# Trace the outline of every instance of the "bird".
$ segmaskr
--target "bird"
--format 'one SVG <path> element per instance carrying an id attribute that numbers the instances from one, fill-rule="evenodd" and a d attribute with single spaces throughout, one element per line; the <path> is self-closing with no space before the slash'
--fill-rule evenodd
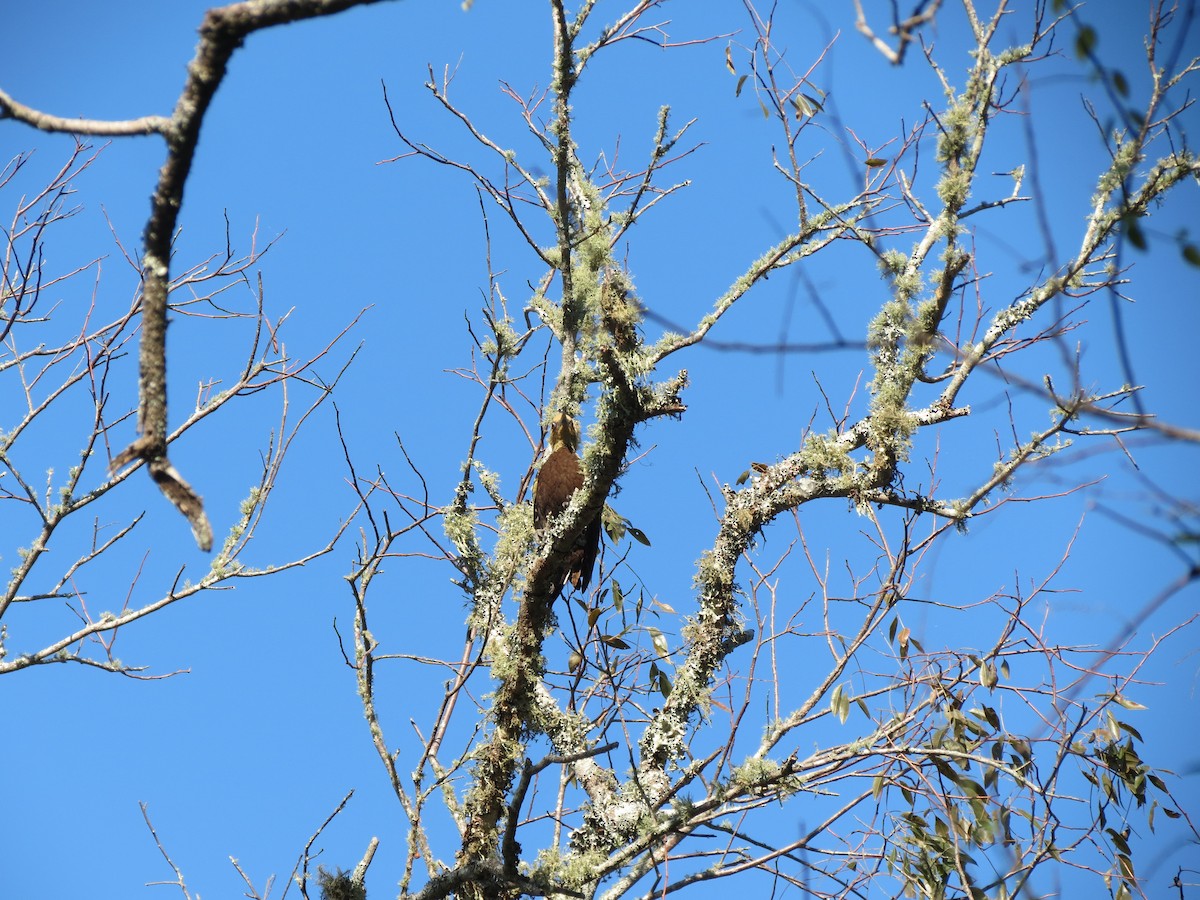
<path id="1" fill-rule="evenodd" d="M 568 507 L 575 492 L 583 487 L 584 477 L 577 451 L 579 440 L 579 431 L 574 419 L 560 411 L 551 422 L 550 439 L 551 451 L 538 472 L 533 491 L 534 523 L 539 532 L 544 533 L 551 520 L 561 515 Z M 585 527 L 568 556 L 563 571 L 552 595 L 557 599 L 568 582 L 578 591 L 586 591 L 590 582 L 599 545 L 600 518 L 597 514 Z"/>

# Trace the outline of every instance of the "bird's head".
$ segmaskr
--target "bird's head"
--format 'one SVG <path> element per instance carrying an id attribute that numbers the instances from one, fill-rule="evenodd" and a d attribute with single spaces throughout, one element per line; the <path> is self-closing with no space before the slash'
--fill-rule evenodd
<path id="1" fill-rule="evenodd" d="M 577 452 L 579 441 L 579 429 L 573 418 L 564 412 L 559 412 L 551 422 L 550 437 L 551 451 L 564 448 L 573 453 Z"/>

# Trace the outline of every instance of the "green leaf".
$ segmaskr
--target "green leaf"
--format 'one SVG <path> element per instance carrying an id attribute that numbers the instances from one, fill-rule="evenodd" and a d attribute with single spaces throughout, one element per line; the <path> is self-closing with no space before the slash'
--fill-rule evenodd
<path id="1" fill-rule="evenodd" d="M 1118 725 L 1125 731 L 1133 736 L 1139 741 L 1143 741 L 1143 739 L 1139 732 L 1132 726 L 1127 723 L 1118 720 Z"/>
<path id="2" fill-rule="evenodd" d="M 865 160 L 865 165 L 870 168 L 874 168 L 881 167 L 887 164 L 887 159 L 875 157 L 871 157 Z"/>
<path id="3" fill-rule="evenodd" d="M 823 111 L 822 103 L 809 95 L 801 94 L 792 98 L 792 102 L 795 109 L 797 118 L 811 118 L 817 111 Z"/>
<path id="4" fill-rule="evenodd" d="M 1144 251 L 1147 249 L 1147 241 L 1144 232 L 1136 219 L 1130 218 L 1126 222 L 1125 232 L 1129 241 L 1136 249 Z"/>
<path id="5" fill-rule="evenodd" d="M 666 699 L 670 697 L 672 686 L 670 679 L 665 672 L 660 671 L 658 674 L 657 684 L 657 688 L 662 696 Z"/>
<path id="6" fill-rule="evenodd" d="M 959 786 L 968 797 L 975 798 L 986 798 L 988 795 L 982 785 L 971 779 L 964 777 L 960 777 L 958 781 Z"/>
<path id="7" fill-rule="evenodd" d="M 630 649 L 630 645 L 617 635 L 601 635 L 602 642 L 615 649 L 622 650 Z"/>
<path id="8" fill-rule="evenodd" d="M 656 652 L 661 656 L 667 656 L 669 652 L 669 647 L 666 639 L 662 632 L 656 628 L 651 627 L 647 629 L 651 636 L 652 643 Z"/>
<path id="9" fill-rule="evenodd" d="M 1000 721 L 997 712 L 992 708 L 985 705 L 983 708 L 984 717 L 990 726 L 995 729 L 1000 729 Z"/>
<path id="10" fill-rule="evenodd" d="M 1118 856 L 1118 865 L 1121 871 L 1122 877 L 1131 881 L 1135 879 L 1134 867 L 1132 861 L 1125 852 Z"/>
<path id="11" fill-rule="evenodd" d="M 1084 25 L 1080 29 L 1075 42 L 1075 51 L 1078 58 L 1083 59 L 1091 55 L 1095 48 L 1098 41 L 1098 37 L 1094 28 L 1089 25 Z"/>
<path id="12" fill-rule="evenodd" d="M 629 534 L 640 543 L 647 547 L 651 546 L 651 543 L 643 531 L 629 524 L 627 528 Z"/>
<path id="13" fill-rule="evenodd" d="M 844 685 L 840 684 L 834 689 L 831 699 L 830 709 L 843 725 L 847 721 L 850 707 L 849 698 L 845 690 Z"/>
<path id="14" fill-rule="evenodd" d="M 744 85 L 749 75 L 743 75 L 739 77 L 735 90 L 735 97 L 740 96 Z"/>
<path id="15" fill-rule="evenodd" d="M 931 759 L 935 767 L 942 776 L 953 782 L 957 782 L 958 776 L 957 772 L 943 759 L 937 756 L 932 756 Z"/>
<path id="16" fill-rule="evenodd" d="M 1118 693 L 1113 695 L 1113 700 L 1122 707 L 1129 710 L 1145 710 L 1147 707 L 1135 701 L 1129 699 Z"/>
<path id="17" fill-rule="evenodd" d="M 1200 267 L 1200 248 L 1193 244 L 1189 243 L 1184 245 L 1182 252 L 1184 260 L 1193 266 Z"/>
<path id="18" fill-rule="evenodd" d="M 980 669 L 980 682 L 982 686 L 990 690 L 996 686 L 998 679 L 995 665 L 989 661 L 981 662 Z"/>
<path id="19" fill-rule="evenodd" d="M 1123 73 L 1114 69 L 1111 73 L 1112 81 L 1114 88 L 1121 97 L 1128 97 L 1129 93 L 1129 84 Z"/>
<path id="20" fill-rule="evenodd" d="M 627 521 L 609 505 L 605 503 L 601 515 L 602 527 L 610 541 L 615 544 L 620 542 L 624 537 L 626 529 Z"/>

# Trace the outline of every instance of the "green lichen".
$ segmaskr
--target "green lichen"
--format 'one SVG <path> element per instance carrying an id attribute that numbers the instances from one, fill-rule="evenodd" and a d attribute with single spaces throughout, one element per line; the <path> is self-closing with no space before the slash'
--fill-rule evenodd
<path id="1" fill-rule="evenodd" d="M 968 170 L 957 170 L 959 171 L 948 172 L 940 179 L 937 185 L 937 193 L 939 198 L 947 208 L 958 210 L 969 200 L 972 177 Z"/>
<path id="2" fill-rule="evenodd" d="M 909 261 L 909 257 L 900 251 L 893 249 L 885 250 L 880 256 L 879 261 L 879 265 L 882 271 L 886 274 L 897 276 L 906 271 Z"/>

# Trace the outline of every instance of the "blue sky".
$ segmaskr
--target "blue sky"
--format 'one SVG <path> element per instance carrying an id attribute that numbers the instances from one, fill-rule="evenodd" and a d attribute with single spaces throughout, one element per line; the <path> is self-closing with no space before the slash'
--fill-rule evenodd
<path id="1" fill-rule="evenodd" d="M 183 210 L 175 269 L 223 250 L 226 215 L 235 250 L 279 238 L 261 264 L 269 311 L 294 310 L 284 333 L 290 353 L 313 354 L 365 308 L 361 322 L 316 371 L 330 379 L 355 347 L 362 349 L 334 395 L 360 472 L 381 467 L 403 490 L 416 490 L 394 436 L 422 469 L 437 504 L 449 501 L 480 390 L 448 370 L 471 363 L 464 313 L 476 321 L 487 290 L 483 231 L 473 186 L 460 174 L 402 154 L 382 100 L 381 81 L 407 134 L 455 157 L 486 161 L 422 86 L 429 66 L 455 69 L 452 97 L 486 133 L 547 171 L 500 80 L 524 96 L 546 88 L 550 45 L 549 15 L 478 0 L 468 14 L 450 2 L 388 3 L 253 35 L 235 57 L 206 122 Z M 186 675 L 142 683 L 72 666 L 43 666 L 0 682 L 5 752 L 0 895 L 130 897 L 170 875 L 141 819 L 141 800 L 194 893 L 235 897 L 243 888 L 230 856 L 262 887 L 272 873 L 279 893 L 305 840 L 351 787 L 357 795 L 321 839 L 326 866 L 353 866 L 373 834 L 383 841 L 368 886 L 385 896 L 399 877 L 404 825 L 372 746 L 331 625 L 349 628 L 353 530 L 332 554 L 292 573 L 183 601 L 121 632 L 116 653 L 127 663 Z M 776 135 L 748 92 L 735 98 L 723 40 L 665 51 L 631 42 L 597 58 L 575 100 L 581 158 L 645 159 L 661 105 L 704 146 L 665 174 L 692 185 L 662 204 L 631 231 L 626 256 L 641 298 L 658 316 L 694 324 L 744 268 L 795 221 L 788 190 L 769 162 Z M 1139 475 L 1110 441 L 1022 473 L 1017 496 L 1053 493 L 1101 478 L 1094 488 L 1038 504 L 1013 504 L 945 541 L 927 563 L 919 591 L 928 599 L 961 604 L 1042 581 L 1071 545 L 1071 555 L 1034 617 L 1057 640 L 1106 646 L 1133 621 L 1141 648 L 1196 609 L 1195 586 L 1143 621 L 1138 611 L 1181 571 L 1178 557 L 1105 514 L 1110 508 L 1157 526 L 1142 477 L 1177 495 L 1195 494 L 1196 452 L 1133 440 Z M 672 363 L 689 368 L 688 414 L 639 433 L 646 455 L 631 468 L 612 504 L 651 537 L 653 548 L 633 547 L 627 563 L 650 591 L 683 614 L 693 611 L 694 562 L 717 528 L 705 491 L 795 449 L 809 420 L 828 428 L 818 380 L 835 408 L 864 409 L 864 351 L 800 355 L 736 354 L 698 348 Z M 24 103 L 57 114 L 120 119 L 171 110 L 206 2 L 99 4 L 49 0 L 8 9 L 0 36 L 0 86 Z M 811 179 L 832 197 L 849 193 L 859 178 L 846 126 L 872 148 L 884 147 L 922 116 L 920 97 L 939 104 L 939 86 L 917 58 L 893 70 L 854 33 L 850 15 L 785 3 L 779 39 L 799 70 L 834 42 L 813 80 L 829 94 L 829 120 L 813 131 Z M 1146 405 L 1170 421 L 1196 428 L 1196 282 L 1170 238 L 1195 222 L 1196 185 L 1187 185 L 1151 219 L 1152 252 L 1125 251 L 1133 280 L 1123 312 Z M 76 184 L 82 211 L 55 234 L 45 264 L 58 272 L 103 257 L 55 296 L 63 310 L 127 308 L 137 280 L 112 240 L 136 249 L 163 148 L 155 138 L 115 140 Z M 776 274 L 712 332 L 718 342 L 829 341 L 814 295 L 853 342 L 886 297 L 886 286 L 862 252 L 837 247 L 801 274 Z M 1064 41 L 1065 56 L 1031 81 L 1039 182 L 1060 254 L 1076 246 L 1102 151 L 1078 98 L 1095 87 Z M 263 564 L 318 548 L 354 508 L 330 406 L 300 432 L 247 562 Z M 135 477 L 105 501 L 110 523 L 146 511 L 136 538 L 89 574 L 83 588 L 101 609 L 159 595 L 179 572 L 204 573 L 209 563 L 147 478 Z M 371 603 L 372 625 L 387 650 L 458 658 L 465 603 L 444 562 L 393 559 Z M 171 458 L 204 496 L 220 542 L 260 470 L 260 452 L 277 417 L 275 401 L 263 396 L 187 435 Z M 1180 795 L 1200 802 L 1194 741 L 1199 713 L 1194 627 L 1168 640 L 1145 670 L 1134 719 L 1153 763 L 1177 771 Z M 977 415 L 937 433 L 946 494 L 969 490 L 1011 440 L 1006 409 L 1011 399 L 1021 436 L 1047 424 L 1045 405 L 980 374 L 968 398 Z M 200 382 L 234 376 L 244 339 L 198 319 L 176 318 L 170 331 L 172 423 L 192 406 Z M 992 309 L 1018 293 L 1045 244 L 1031 206 L 980 220 L 977 241 Z M 381 710 L 406 772 L 415 746 L 409 721 L 428 727 L 444 675 L 397 664 L 380 672 Z M 803 510 L 800 517 L 816 557 L 860 567 L 872 557 L 862 521 L 840 504 Z M 1141 88 L 1142 4 L 1112 1 L 1087 7 L 1101 34 L 1100 52 Z M 0 195 L 2 215 L 65 159 L 72 141 L 0 121 L 0 161 L 36 149 L 22 180 Z M 492 209 L 493 266 L 517 316 L 542 272 L 528 249 Z M 1099 387 L 1118 388 L 1109 300 L 1096 298 L 1073 337 Z M 731 40 L 748 43 L 740 3 L 680 4 L 663 9 L 673 39 L 743 30 Z M 485 432 L 481 456 L 512 496 L 534 452 L 510 421 L 497 417 Z M 971 622 L 916 609 L 906 622 L 927 646 L 985 645 Z M 33 649 L 72 622 L 62 610 L 8 619 L 10 655 Z M 985 165 L 997 174 L 1031 161 L 1022 119 L 999 121 Z M 69 411 L 30 448 L 62 473 L 79 448 Z M 1181 834 L 1162 819 L 1146 858 L 1162 891 L 1181 860 Z M 948 7 L 935 39 L 952 79 L 967 68 L 961 13 Z M 29 523 L 0 509 L 1 557 L 11 569 Z M 816 590 L 808 567 L 793 558 L 780 588 L 800 601 Z M 774 561 L 798 535 L 790 520 L 769 529 L 759 554 Z M 1062 364 L 1048 352 L 1020 372 L 1035 380 Z M 133 406 L 136 375 L 129 366 L 112 402 Z M 43 563 L 52 581 L 86 532 Z M 995 177 L 995 196 L 1011 191 L 1011 178 Z M 252 304 L 244 287 L 229 302 Z M 678 620 L 658 624 L 677 637 Z"/>

